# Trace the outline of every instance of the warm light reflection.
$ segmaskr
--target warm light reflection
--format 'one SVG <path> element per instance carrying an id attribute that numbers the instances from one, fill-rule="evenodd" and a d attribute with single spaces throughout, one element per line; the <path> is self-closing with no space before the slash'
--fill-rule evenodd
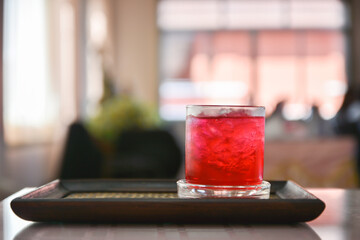
<path id="1" fill-rule="evenodd" d="M 188 81 L 189 85 L 214 81 L 221 82 L 232 81 L 244 84 L 237 96 L 228 101 L 234 104 L 252 104 L 265 106 L 267 110 L 266 115 L 270 116 L 279 102 L 286 102 L 287 106 L 283 111 L 284 117 L 289 120 L 307 119 L 314 105 L 318 108 L 320 116 L 324 119 L 332 119 L 341 107 L 347 86 L 345 70 L 345 49 L 346 43 L 343 30 L 346 26 L 346 6 L 340 1 L 334 0 L 324 1 L 320 0 L 308 1 L 297 0 L 287 1 L 276 0 L 244 1 L 233 0 L 225 1 L 206 0 L 198 1 L 161 0 L 158 9 L 158 24 L 163 33 L 161 41 L 161 84 L 176 84 L 180 81 Z M 184 116 L 174 119 L 181 113 L 174 113 L 175 109 L 181 109 L 185 104 L 208 103 L 220 104 L 224 102 L 215 92 L 203 98 L 193 95 L 181 98 L 177 95 L 172 96 L 160 94 L 160 106 L 165 119 L 182 120 Z M 231 96 L 234 90 L 224 86 L 214 90 L 223 92 L 228 91 Z"/>
<path id="2" fill-rule="evenodd" d="M 340 32 L 334 31 L 311 31 L 299 32 L 287 30 L 280 31 L 261 31 L 257 33 L 255 41 L 250 42 L 250 33 L 242 31 L 232 32 L 219 32 L 208 34 L 195 34 L 191 49 L 189 63 L 182 66 L 190 66 L 184 71 L 187 78 L 170 78 L 160 87 L 161 109 L 166 107 L 167 111 L 162 111 L 162 118 L 169 120 L 181 115 L 173 111 L 188 104 L 253 104 L 266 106 L 267 116 L 271 115 L 278 103 L 282 101 L 286 103 L 282 112 L 285 119 L 290 120 L 308 119 L 312 113 L 312 106 L 318 106 L 321 118 L 326 119 L 333 118 L 340 108 L 347 88 L 345 73 L 344 38 Z M 179 83 L 186 84 L 186 90 L 180 87 Z M 183 116 L 176 120 L 184 119 Z M 186 96 L 180 92 L 186 92 Z"/>
<path id="3" fill-rule="evenodd" d="M 344 220 L 344 210 L 345 196 L 346 198 L 345 191 L 342 189 L 329 189 L 325 191 L 323 190 L 325 189 L 320 189 L 312 188 L 314 189 L 309 189 L 309 192 L 315 195 L 320 199 L 326 199 L 326 207 L 324 211 L 320 216 L 320 217 L 316 219 L 311 222 L 312 225 L 339 224 L 341 224 Z"/>
<path id="4" fill-rule="evenodd" d="M 323 239 L 346 239 L 345 236 L 344 228 L 342 227 L 344 223 L 346 215 L 349 214 L 345 208 L 346 200 L 346 194 L 345 190 L 339 189 L 330 189 L 326 190 L 322 189 L 309 189 L 310 193 L 314 194 L 318 198 L 322 200 L 326 200 L 326 206 L 323 213 L 316 219 L 308 223 L 315 232 Z"/>

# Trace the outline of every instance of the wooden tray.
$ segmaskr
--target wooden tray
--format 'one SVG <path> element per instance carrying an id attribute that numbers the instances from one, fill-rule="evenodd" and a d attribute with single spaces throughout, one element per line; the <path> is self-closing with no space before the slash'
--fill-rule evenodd
<path id="1" fill-rule="evenodd" d="M 292 181 L 271 181 L 271 194 L 270 199 L 245 199 L 227 198 L 199 199 L 182 199 L 177 197 L 176 190 L 176 185 L 175 181 L 127 180 L 56 180 L 10 202 L 12 209 L 18 216 L 26 220 L 36 221 L 67 222 L 112 222 L 135 223 L 268 223 L 289 223 L 310 221 L 319 216 L 325 208 L 325 204 L 320 200 Z"/>

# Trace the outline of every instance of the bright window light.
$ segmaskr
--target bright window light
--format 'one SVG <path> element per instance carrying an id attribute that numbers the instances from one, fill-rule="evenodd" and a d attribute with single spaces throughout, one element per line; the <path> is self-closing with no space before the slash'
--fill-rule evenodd
<path id="1" fill-rule="evenodd" d="M 10 144 L 30 138 L 40 140 L 46 137 L 42 134 L 36 134 L 24 130 L 24 128 L 31 129 L 46 129 L 53 121 L 55 117 L 55 103 L 48 71 L 49 67 L 46 28 L 47 30 L 46 10 L 45 12 L 46 0 L 6 0 L 4 6 L 5 10 L 4 21 L 4 110 L 5 140 Z"/>
<path id="2" fill-rule="evenodd" d="M 162 118 L 168 120 L 183 120 L 185 116 L 185 104 L 239 104 L 262 105 L 266 107 L 266 115 L 270 117 L 278 103 L 285 102 L 284 114 L 286 119 L 291 120 L 307 119 L 311 113 L 311 107 L 316 105 L 322 118 L 327 119 L 334 117 L 341 107 L 347 87 L 346 66 L 346 37 L 343 30 L 347 27 L 345 6 L 343 2 L 336 0 L 314 0 L 310 1 L 296 0 L 231 0 L 225 1 L 205 0 L 201 1 L 189 0 L 161 0 L 158 9 L 158 25 L 161 31 L 160 40 L 160 110 Z"/>

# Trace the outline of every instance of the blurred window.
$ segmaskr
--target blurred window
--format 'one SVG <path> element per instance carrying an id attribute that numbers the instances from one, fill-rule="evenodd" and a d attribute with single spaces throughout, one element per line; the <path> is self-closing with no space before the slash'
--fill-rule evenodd
<path id="1" fill-rule="evenodd" d="M 341 106 L 347 86 L 346 69 L 346 38 L 343 30 L 347 27 L 345 6 L 343 2 L 334 0 L 203 0 L 161 0 L 158 6 L 158 25 L 160 29 L 160 114 L 164 120 L 183 120 L 185 116 L 185 104 L 253 104 L 266 106 L 267 116 L 271 114 L 279 102 L 284 101 L 285 105 L 283 113 L 288 120 L 304 119 L 310 114 L 312 106 L 318 106 L 321 118 L 330 119 L 335 115 Z"/>
<path id="2" fill-rule="evenodd" d="M 76 55 L 79 51 L 76 45 L 76 21 L 77 17 L 74 7 L 76 1 L 68 0 L 47 1 L 43 0 L 5 0 L 4 5 L 4 91 L 4 111 L 3 116 L 5 141 L 7 146 L 15 146 L 32 144 L 47 143 L 52 142 L 62 134 L 53 134 L 60 128 L 67 125 L 75 120 L 77 116 L 77 92 L 82 86 L 77 87 L 78 81 Z"/>
<path id="3" fill-rule="evenodd" d="M 46 5 L 45 0 L 6 0 L 4 6 L 4 111 L 5 139 L 6 143 L 11 145 L 20 143 L 39 142 L 45 141 L 49 136 L 49 128 L 51 127 L 55 117 L 54 104 L 55 106 L 54 98 L 49 77 L 49 67 L 47 34 L 46 30 L 47 26 L 46 13 L 45 9 Z"/>

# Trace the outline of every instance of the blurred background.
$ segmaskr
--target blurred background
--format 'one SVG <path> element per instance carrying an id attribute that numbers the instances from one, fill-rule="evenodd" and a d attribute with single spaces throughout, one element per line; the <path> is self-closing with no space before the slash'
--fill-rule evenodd
<path id="1" fill-rule="evenodd" d="M 0 132 L 0 198 L 27 186 L 38 186 L 56 178 L 119 177 L 183 178 L 185 121 L 185 104 L 226 104 L 263 105 L 266 109 L 265 179 L 292 179 L 306 187 L 358 187 L 358 164 L 360 129 L 360 3 L 353 0 L 113 0 L 1 0 L 1 31 Z"/>

